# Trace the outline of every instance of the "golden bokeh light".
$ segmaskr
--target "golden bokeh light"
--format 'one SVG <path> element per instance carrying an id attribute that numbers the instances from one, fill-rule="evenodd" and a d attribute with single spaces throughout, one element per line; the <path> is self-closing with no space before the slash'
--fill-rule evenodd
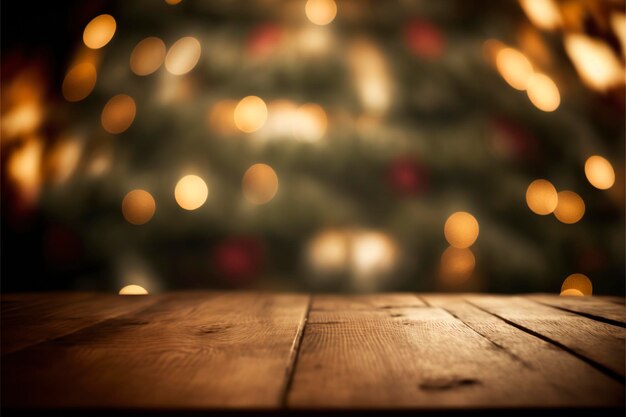
<path id="1" fill-rule="evenodd" d="M 307 249 L 307 256 L 309 265 L 316 271 L 322 273 L 331 273 L 344 271 L 348 264 L 350 256 L 349 236 L 345 232 L 338 230 L 325 230 L 312 238 L 309 242 Z"/>
<path id="2" fill-rule="evenodd" d="M 570 224 L 578 222 L 583 216 L 585 212 L 585 206 L 584 202 L 580 196 L 574 192 L 570 191 L 562 191 L 558 193 L 558 204 L 554 211 L 556 218 L 563 223 Z"/>
<path id="3" fill-rule="evenodd" d="M 334 0 L 307 0 L 305 7 L 305 13 L 308 19 L 313 23 L 321 26 L 329 24 L 335 19 L 337 12 L 337 6 Z"/>
<path id="4" fill-rule="evenodd" d="M 397 245 L 387 234 L 376 231 L 363 231 L 355 233 L 352 237 L 352 249 L 351 253 L 352 265 L 357 278 L 368 278 L 383 275 L 392 271 L 396 267 L 399 251 Z"/>
<path id="5" fill-rule="evenodd" d="M 234 100 L 220 100 L 211 107 L 209 114 L 209 125 L 212 130 L 222 135 L 229 135 L 238 131 L 234 121 L 234 112 L 238 102 Z"/>
<path id="6" fill-rule="evenodd" d="M 562 294 L 566 291 L 578 291 L 582 295 L 589 296 L 587 295 L 592 295 L 593 289 L 592 282 L 585 274 L 576 273 L 568 276 L 564 281 L 561 288 L 561 295 L 578 295 L 576 294 Z"/>
<path id="7" fill-rule="evenodd" d="M 597 155 L 589 157 L 585 163 L 585 173 L 588 180 L 594 187 L 604 190 L 612 187 L 615 182 L 615 173 L 613 167 L 609 161 L 602 157 Z"/>
<path id="8" fill-rule="evenodd" d="M 469 213 L 465 212 L 454 212 L 446 221 L 444 227 L 444 234 L 446 239 L 451 246 L 458 248 L 468 248 L 475 242 L 479 234 L 479 225 L 475 217 Z"/>
<path id="9" fill-rule="evenodd" d="M 120 94 L 111 98 L 104 107 L 101 116 L 101 122 L 103 127 L 107 132 L 115 134 L 122 133 L 130 127 L 134 120 L 136 113 L 136 106 L 132 97 L 124 94 Z"/>
<path id="10" fill-rule="evenodd" d="M 194 210 L 202 206 L 206 202 L 209 191 L 207 186 L 204 180 L 198 176 L 194 175 L 187 175 L 179 180 L 175 188 L 175 199 L 181 208 L 188 210 Z"/>
<path id="11" fill-rule="evenodd" d="M 116 21 L 111 15 L 103 14 L 96 17 L 88 23 L 84 30 L 83 37 L 84 44 L 91 49 L 98 49 L 104 47 L 111 40 L 115 33 L 116 29 Z"/>
<path id="12" fill-rule="evenodd" d="M 294 135 L 298 139 L 309 142 L 314 142 L 320 140 L 324 135 L 326 131 L 328 123 L 326 113 L 322 107 L 316 104 L 309 103 L 301 106 L 297 109 L 294 115 L 293 127 Z"/>
<path id="13" fill-rule="evenodd" d="M 119 290 L 119 295 L 149 295 L 148 291 L 144 288 L 138 285 L 129 285 L 125 286 Z"/>
<path id="14" fill-rule="evenodd" d="M 253 204 L 265 204 L 274 198 L 278 190 L 278 178 L 274 170 L 269 165 L 263 164 L 254 164 L 244 174 L 242 182 L 242 189 L 244 197 Z"/>
<path id="15" fill-rule="evenodd" d="M 562 25 L 562 17 L 558 9 L 553 0 L 520 0 L 520 5 L 531 22 L 540 29 L 549 30 L 555 29 Z"/>
<path id="16" fill-rule="evenodd" d="M 558 202 L 557 190 L 550 182 L 544 179 L 539 179 L 532 182 L 528 187 L 526 193 L 526 202 L 531 211 L 540 215 L 547 215 L 551 213 L 556 209 Z"/>
<path id="17" fill-rule="evenodd" d="M 199 60 L 201 53 L 201 44 L 195 37 L 183 37 L 177 41 L 172 45 L 167 53 L 165 60 L 165 67 L 170 74 L 181 75 L 188 73 L 195 67 Z"/>
<path id="18" fill-rule="evenodd" d="M 247 96 L 240 101 L 235 108 L 234 113 L 234 123 L 240 130 L 246 133 L 251 133 L 260 129 L 266 122 L 268 113 L 266 104 L 262 99 L 256 96 Z"/>
<path id="19" fill-rule="evenodd" d="M 32 203 L 38 196 L 41 183 L 41 163 L 43 152 L 43 142 L 38 138 L 32 138 L 28 139 L 17 149 L 10 154 L 6 167 L 8 176 L 13 183 L 17 186 L 21 197 L 27 202 Z"/>
<path id="20" fill-rule="evenodd" d="M 82 145 L 77 139 L 64 139 L 55 144 L 47 154 L 47 167 L 49 171 L 51 180 L 56 183 L 59 184 L 66 182 L 72 175 L 79 164 L 82 152 Z"/>
<path id="21" fill-rule="evenodd" d="M 145 76 L 154 73 L 163 64 L 166 54 L 166 48 L 164 43 L 160 38 L 154 37 L 148 37 L 139 42 L 132 51 L 130 58 L 130 68 L 136 75 Z"/>
<path id="22" fill-rule="evenodd" d="M 182 0 L 165 0 L 166 3 L 170 5 L 176 5 L 180 3 L 181 3 Z"/>
<path id="23" fill-rule="evenodd" d="M 474 270 L 476 261 L 473 253 L 470 249 L 464 248 L 456 248 L 450 245 L 443 253 L 441 257 L 440 276 L 442 281 L 447 284 L 456 284 L 461 283 L 470 278 Z"/>
<path id="24" fill-rule="evenodd" d="M 2 133 L 1 138 L 3 142 L 21 135 L 31 134 L 38 129 L 44 118 L 42 107 L 37 101 L 27 101 L 12 108 L 2 115 L 0 126 Z"/>
<path id="25" fill-rule="evenodd" d="M 527 90 L 527 94 L 531 102 L 539 109 L 545 112 L 551 112 L 557 109 L 560 104 L 560 94 L 557 86 L 551 78 L 544 74 L 535 73 L 528 82 Z"/>
<path id="26" fill-rule="evenodd" d="M 584 294 L 580 291 L 576 289 L 569 289 L 561 291 L 560 296 L 584 296 Z"/>
<path id="27" fill-rule="evenodd" d="M 87 61 L 76 65 L 68 72 L 64 79 L 62 86 L 62 93 L 65 99 L 72 102 L 83 100 L 85 98 L 91 93 L 95 86 L 97 77 L 97 72 L 95 66 Z"/>
<path id="28" fill-rule="evenodd" d="M 130 223 L 134 225 L 143 225 L 152 219 L 156 209 L 156 204 L 152 195 L 147 191 L 140 189 L 135 189 L 126 194 L 122 202 L 122 206 L 121 207 L 124 218 Z"/>
<path id="29" fill-rule="evenodd" d="M 526 90 L 529 81 L 533 74 L 533 66 L 525 55 L 516 49 L 507 47 L 499 50 L 496 56 L 496 66 L 500 74 L 511 87 L 521 91 Z"/>
<path id="30" fill-rule="evenodd" d="M 348 59 L 352 77 L 354 81 L 356 90 L 365 110 L 371 114 L 380 115 L 384 113 L 392 104 L 392 93 L 393 85 L 386 59 L 381 49 L 374 43 L 367 39 L 358 39 L 351 46 L 349 50 Z"/>
<path id="31" fill-rule="evenodd" d="M 610 46 L 601 40 L 592 38 L 582 34 L 570 34 L 565 36 L 565 49 L 582 80 L 590 87 L 599 91 L 605 91 L 613 87 L 624 83 L 624 68 L 620 60 L 613 51 Z"/>

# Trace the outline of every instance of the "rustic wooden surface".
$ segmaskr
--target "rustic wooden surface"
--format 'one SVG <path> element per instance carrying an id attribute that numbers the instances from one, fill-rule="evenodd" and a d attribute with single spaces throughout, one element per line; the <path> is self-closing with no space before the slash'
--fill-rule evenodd
<path id="1" fill-rule="evenodd" d="M 309 410 L 462 411 L 499 410 L 570 410 L 623 414 L 626 316 L 623 299 L 596 297 L 561 297 L 543 294 L 516 296 L 416 294 L 320 295 L 226 292 L 190 292 L 148 296 L 120 296 L 82 293 L 18 294 L 2 295 L 1 399 L 3 411 L 54 410 L 64 412 L 73 410 L 180 411 L 305 412 Z"/>

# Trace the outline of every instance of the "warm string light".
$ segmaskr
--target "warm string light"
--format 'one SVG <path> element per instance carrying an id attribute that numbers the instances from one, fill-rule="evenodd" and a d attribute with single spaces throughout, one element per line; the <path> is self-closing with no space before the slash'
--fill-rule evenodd
<path id="1" fill-rule="evenodd" d="M 585 212 L 585 205 L 583 200 L 577 193 L 570 191 L 562 191 L 558 193 L 558 204 L 554 211 L 554 214 L 557 219 L 563 223 L 568 224 L 577 223 L 583 216 Z"/>
<path id="2" fill-rule="evenodd" d="M 260 129 L 265 123 L 267 119 L 267 107 L 264 101 L 260 98 L 256 96 L 247 96 L 240 101 L 235 108 L 234 113 L 234 123 L 242 132 L 251 133 Z"/>
<path id="3" fill-rule="evenodd" d="M 560 104 L 560 94 L 557 86 L 551 78 L 544 74 L 536 73 L 528 80 L 527 91 L 528 97 L 534 106 L 545 112 L 551 112 L 556 110 Z"/>
<path id="4" fill-rule="evenodd" d="M 538 27 L 545 30 L 552 30 L 562 26 L 562 17 L 555 3 L 551 0 L 520 0 L 520 4 L 523 10 L 531 22 Z"/>
<path id="5" fill-rule="evenodd" d="M 82 152 L 83 151 L 81 142 L 76 139 L 63 139 L 54 145 L 48 153 L 46 159 L 47 170 L 52 181 L 57 184 L 61 184 L 67 181 L 72 175 L 76 169 L 80 161 Z"/>
<path id="6" fill-rule="evenodd" d="M 623 85 L 625 77 L 624 72 L 624 67 L 619 59 L 608 44 L 600 40 L 592 38 L 582 34 L 570 34 L 565 36 L 565 49 L 582 80 L 590 87 L 602 92 L 617 86 Z"/>
<path id="7" fill-rule="evenodd" d="M 244 174 L 242 182 L 242 189 L 244 197 L 250 202 L 257 205 L 265 204 L 272 200 L 278 192 L 278 178 L 274 170 L 269 165 L 263 164 L 254 164 Z"/>
<path id="8" fill-rule="evenodd" d="M 101 118 L 101 122 L 104 129 L 108 132 L 114 134 L 118 134 L 123 132 L 129 128 L 133 122 L 136 114 L 136 106 L 132 97 L 124 94 L 120 94 L 111 98 L 105 105 L 102 111 Z"/>
<path id="9" fill-rule="evenodd" d="M 150 193 L 141 189 L 135 189 L 126 194 L 122 202 L 122 213 L 125 219 L 130 223 L 134 225 L 142 225 L 150 221 L 154 215 L 156 208 L 156 204 L 154 199 Z"/>
<path id="10" fill-rule="evenodd" d="M 111 15 L 103 14 L 96 17 L 87 24 L 83 33 L 83 41 L 86 46 L 92 49 L 99 49 L 108 44 L 115 34 L 116 28 L 116 21 Z"/>
<path id="11" fill-rule="evenodd" d="M 456 248 L 468 248 L 477 240 L 479 233 L 479 224 L 475 217 L 469 213 L 465 212 L 455 212 L 446 221 L 444 227 L 444 234 L 446 239 L 450 245 Z"/>
<path id="12" fill-rule="evenodd" d="M 84 62 L 76 65 L 68 72 L 64 79 L 62 86 L 62 93 L 65 99 L 72 102 L 83 100 L 85 98 L 91 93 L 95 86 L 97 77 L 97 72 L 95 66 L 89 62 Z"/>
<path id="13" fill-rule="evenodd" d="M 387 234 L 379 231 L 371 230 L 329 229 L 320 232 L 311 238 L 307 246 L 307 260 L 310 267 L 320 278 L 325 276 L 329 277 L 338 274 L 349 275 L 356 279 L 356 285 L 362 289 L 371 289 L 375 280 L 386 276 L 397 267 L 400 253 L 397 243 Z"/>
<path id="14" fill-rule="evenodd" d="M 148 291 L 144 288 L 138 285 L 131 284 L 131 285 L 124 286 L 124 287 L 119 290 L 119 295 L 149 295 Z"/>
<path id="15" fill-rule="evenodd" d="M 505 47 L 498 52 L 496 56 L 496 66 L 499 72 L 508 84 L 512 87 L 521 91 L 526 91 L 529 81 L 533 74 L 533 66 L 525 55 L 513 48 Z"/>
<path id="16" fill-rule="evenodd" d="M 165 67 L 167 71 L 174 75 L 182 75 L 188 73 L 195 67 L 199 60 L 201 55 L 201 44 L 195 37 L 183 37 L 174 43 L 170 48 L 165 58 Z"/>
<path id="17" fill-rule="evenodd" d="M 471 276 L 474 270 L 476 262 L 473 252 L 467 248 L 457 248 L 450 245 L 443 253 L 441 257 L 440 268 L 440 277 L 442 282 L 447 285 L 453 285 L 460 284 L 468 280 Z"/>
<path id="18" fill-rule="evenodd" d="M 145 76 L 153 73 L 159 69 L 165 60 L 166 52 L 166 48 L 164 43 L 160 38 L 154 37 L 148 37 L 139 42 L 132 51 L 130 58 L 130 68 L 136 75 Z"/>
<path id="19" fill-rule="evenodd" d="M 335 19 L 337 12 L 337 6 L 334 0 L 307 0 L 305 7 L 305 13 L 308 19 L 314 24 L 322 26 L 327 25 Z"/>
<path id="20" fill-rule="evenodd" d="M 526 193 L 526 202 L 531 211 L 540 215 L 547 215 L 553 213 L 557 206 L 558 202 L 557 190 L 550 182 L 544 179 L 539 179 L 532 182 L 528 187 Z"/>
<path id="21" fill-rule="evenodd" d="M 564 281 L 561 288 L 561 296 L 587 296 L 592 295 L 593 289 L 592 282 L 585 274 L 576 273 L 567 277 Z"/>
<path id="22" fill-rule="evenodd" d="M 208 187 L 205 182 L 201 177 L 194 175 L 187 175 L 180 179 L 176 185 L 175 190 L 175 199 L 181 208 L 189 211 L 198 209 L 200 207 L 206 202 L 209 192 Z"/>
<path id="23" fill-rule="evenodd" d="M 597 155 L 595 155 L 590 157 L 586 160 L 584 170 L 585 170 L 585 174 L 590 184 L 599 189 L 604 190 L 611 188 L 615 182 L 615 172 L 610 162 L 606 159 Z"/>

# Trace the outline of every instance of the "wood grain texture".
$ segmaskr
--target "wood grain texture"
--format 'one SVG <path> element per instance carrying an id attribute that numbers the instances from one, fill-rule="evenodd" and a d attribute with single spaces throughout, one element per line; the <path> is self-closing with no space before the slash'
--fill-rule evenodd
<path id="1" fill-rule="evenodd" d="M 624 385 L 574 356 L 563 350 L 556 348 L 548 342 L 510 325 L 495 316 L 467 303 L 462 296 L 429 295 L 421 297 L 430 305 L 443 308 L 461 320 L 472 329 L 492 342 L 526 367 L 540 374 L 547 384 L 554 388 L 556 394 L 563 405 L 589 407 L 607 405 L 620 406 L 624 405 Z"/>
<path id="2" fill-rule="evenodd" d="M 205 407 L 279 407 L 287 380 L 287 371 L 291 365 L 294 341 L 303 324 L 308 304 L 308 296 L 241 293 L 197 293 L 167 295 L 150 308 L 111 319 L 49 342 L 38 345 L 4 356 L 2 366 L 2 397 L 4 407 L 58 407 L 178 409 L 191 409 Z"/>
<path id="3" fill-rule="evenodd" d="M 586 297 L 563 297 L 552 295 L 545 295 L 531 295 L 527 297 L 533 300 L 546 305 L 563 309 L 568 311 L 578 313 L 592 318 L 601 319 L 605 319 L 617 325 L 622 325 L 626 324 L 626 306 L 622 304 L 621 305 L 614 302 L 606 301 L 594 296 Z"/>
<path id="4" fill-rule="evenodd" d="M 304 335 L 291 391 L 288 396 L 288 406 L 295 408 L 388 408 L 407 407 L 424 408 L 544 406 L 563 406 L 573 397 L 564 393 L 562 387 L 555 387 L 539 372 L 487 339 L 441 308 L 425 307 L 412 307 L 362 309 L 342 308 L 343 304 L 351 304 L 347 298 L 343 303 L 334 295 L 332 303 L 337 309 L 328 310 L 329 301 L 322 296 L 314 298 Z M 600 375 L 603 381 L 609 384 L 604 376 Z"/>
<path id="5" fill-rule="evenodd" d="M 408 293 L 381 293 L 379 294 L 367 294 L 344 296 L 346 295 L 329 295 L 319 296 L 315 298 L 316 302 L 312 305 L 312 309 L 317 310 L 331 310 L 344 309 L 357 310 L 386 309 L 404 307 L 424 307 L 425 305 L 419 298 L 412 294 Z"/>
<path id="6" fill-rule="evenodd" d="M 626 332 L 625 328 L 589 319 L 573 313 L 542 305 L 531 300 L 520 297 L 471 296 L 466 298 L 473 304 L 513 324 L 533 333 L 544 337 L 570 351 L 587 359 L 592 363 L 623 380 L 625 372 L 625 364 L 624 351 Z"/>
<path id="7" fill-rule="evenodd" d="M 155 297 L 124 297 L 91 293 L 55 293 L 53 294 L 23 294 L 3 295 L 1 299 L 1 324 L 2 330 L 1 349 L 2 355 L 17 351 L 28 346 L 68 334 L 111 318 L 143 308 L 157 301 Z"/>

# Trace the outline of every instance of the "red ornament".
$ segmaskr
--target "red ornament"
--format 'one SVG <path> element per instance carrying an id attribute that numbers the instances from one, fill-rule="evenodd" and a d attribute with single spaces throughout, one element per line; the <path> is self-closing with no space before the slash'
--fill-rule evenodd
<path id="1" fill-rule="evenodd" d="M 253 29 L 249 36 L 247 43 L 248 52 L 253 56 L 265 56 L 270 54 L 278 44 L 282 38 L 283 32 L 282 28 L 274 24 L 263 24 Z"/>
<path id="2" fill-rule="evenodd" d="M 430 59 L 435 59 L 441 57 L 444 51 L 445 42 L 440 30 L 434 25 L 420 19 L 414 19 L 406 25 L 404 33 L 407 45 L 413 53 L 420 57 Z"/>
<path id="3" fill-rule="evenodd" d="M 215 270 L 219 276 L 234 284 L 243 284 L 248 283 L 253 280 L 260 272 L 262 268 L 264 256 L 264 249 L 262 243 L 253 238 L 240 238 L 230 238 L 217 245 L 213 250 L 212 256 L 212 260 Z"/>
<path id="4" fill-rule="evenodd" d="M 427 173 L 424 166 L 418 162 L 415 158 L 408 156 L 401 156 L 392 161 L 387 170 L 387 179 L 392 189 L 397 193 L 403 195 L 415 195 L 427 190 L 428 180 Z"/>

